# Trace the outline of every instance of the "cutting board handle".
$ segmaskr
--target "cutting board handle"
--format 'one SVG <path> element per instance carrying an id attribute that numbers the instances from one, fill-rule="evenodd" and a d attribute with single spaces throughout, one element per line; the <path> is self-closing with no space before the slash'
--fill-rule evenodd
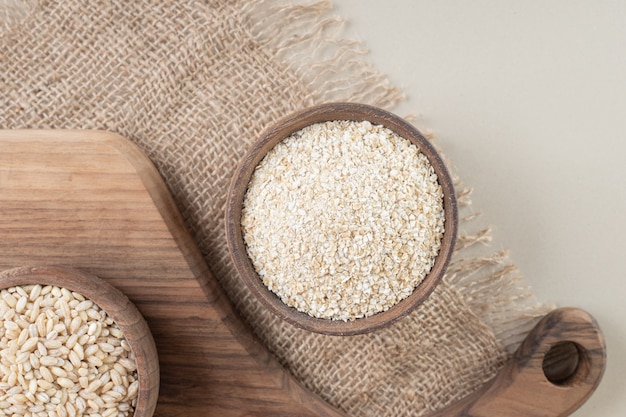
<path id="1" fill-rule="evenodd" d="M 561 417 L 569 415 L 583 404 L 599 384 L 605 368 L 606 352 L 604 338 L 596 320 L 588 313 L 578 308 L 559 308 L 544 316 L 528 335 L 513 356 L 494 379 L 477 392 L 445 409 L 431 415 L 431 417 Z"/>

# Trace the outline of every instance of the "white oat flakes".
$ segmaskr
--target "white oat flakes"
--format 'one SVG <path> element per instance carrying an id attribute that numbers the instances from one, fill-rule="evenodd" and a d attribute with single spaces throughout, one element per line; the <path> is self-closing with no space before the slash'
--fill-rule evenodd
<path id="1" fill-rule="evenodd" d="M 248 254 L 258 274 L 269 289 L 277 294 L 284 303 L 317 318 L 352 320 L 385 311 L 411 294 L 429 272 L 439 251 L 444 230 L 443 194 L 432 166 L 415 145 L 386 128 L 366 122 L 330 121 L 309 126 L 295 133 L 275 146 L 258 165 L 251 179 L 244 201 L 241 223 Z"/>

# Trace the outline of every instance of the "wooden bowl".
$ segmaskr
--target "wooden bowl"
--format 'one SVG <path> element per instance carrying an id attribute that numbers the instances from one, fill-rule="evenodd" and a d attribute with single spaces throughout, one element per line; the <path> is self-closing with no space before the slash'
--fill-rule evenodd
<path id="1" fill-rule="evenodd" d="M 261 138 L 247 153 L 239 165 L 230 184 L 225 215 L 227 239 L 231 256 L 241 278 L 254 296 L 268 309 L 283 319 L 299 327 L 318 333 L 337 335 L 351 335 L 369 332 L 390 324 L 405 316 L 425 300 L 441 280 L 453 251 L 456 238 L 458 221 L 456 198 L 452 181 L 443 161 L 429 141 L 413 126 L 397 116 L 386 111 L 366 105 L 350 103 L 332 103 L 316 106 L 294 114 L 278 122 L 263 134 Z M 297 310 L 282 302 L 279 297 L 266 287 L 256 272 L 248 256 L 242 233 L 240 222 L 243 203 L 249 182 L 257 165 L 276 144 L 293 133 L 309 125 L 334 120 L 369 121 L 373 124 L 382 125 L 415 144 L 428 159 L 438 177 L 443 193 L 445 231 L 438 256 L 430 272 L 412 294 L 387 310 L 368 317 L 347 321 L 315 318 Z"/>
<path id="2" fill-rule="evenodd" d="M 0 273 L 0 288 L 33 284 L 50 285 L 66 288 L 71 291 L 77 292 L 95 303 L 111 317 L 122 331 L 134 354 L 136 359 L 139 388 L 135 409 L 133 417 L 152 417 L 157 402 L 159 387 L 159 365 L 155 343 L 145 320 L 131 301 L 120 291 L 103 280 L 93 275 L 69 268 L 46 266 L 41 267 L 24 267 L 7 270 Z"/>

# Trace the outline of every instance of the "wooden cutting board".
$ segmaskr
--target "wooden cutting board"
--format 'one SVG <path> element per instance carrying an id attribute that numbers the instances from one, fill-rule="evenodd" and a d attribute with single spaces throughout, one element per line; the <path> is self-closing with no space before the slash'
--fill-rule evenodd
<path id="1" fill-rule="evenodd" d="M 20 266 L 61 265 L 89 272 L 102 278 L 126 294 L 146 318 L 157 345 L 161 375 L 160 393 L 155 416 L 256 416 L 299 417 L 322 416 L 336 417 L 344 415 L 304 388 L 282 368 L 235 312 L 205 263 L 195 243 L 189 234 L 165 185 L 153 165 L 135 145 L 115 134 L 97 131 L 32 130 L 0 131 L 0 271 Z M 564 417 L 577 409 L 596 389 L 604 372 L 606 356 L 604 338 L 594 318 L 583 310 L 569 308 L 555 310 L 541 319 L 499 374 L 474 394 L 431 415 L 445 417 L 525 416 L 542 417 Z"/>
<path id="2" fill-rule="evenodd" d="M 285 371 L 236 314 L 203 260 L 159 174 L 145 155 L 133 144 L 116 134 L 97 131 L 35 130 L 0 131 L 0 270 L 29 265 L 60 265 L 77 268 L 99 276 L 125 293 L 136 305 L 148 322 L 157 346 L 161 372 L 161 384 L 156 416 L 338 416 L 342 414 L 305 389 Z"/>

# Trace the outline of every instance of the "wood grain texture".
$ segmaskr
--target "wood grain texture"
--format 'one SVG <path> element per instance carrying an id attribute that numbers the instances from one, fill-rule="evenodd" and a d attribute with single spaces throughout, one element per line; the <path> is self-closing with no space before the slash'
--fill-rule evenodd
<path id="1" fill-rule="evenodd" d="M 121 291 L 134 303 L 145 318 L 154 337 L 160 362 L 160 392 L 155 416 L 338 416 L 343 415 L 306 390 L 285 371 L 238 317 L 208 269 L 187 230 L 167 189 L 153 165 L 134 145 L 118 135 L 95 131 L 16 131 L 0 131 L 0 270 L 21 266 L 58 265 L 75 268 L 98 276 Z"/>
<path id="2" fill-rule="evenodd" d="M 33 284 L 52 285 L 65 288 L 79 293 L 94 302 L 112 318 L 123 332 L 125 337 L 134 353 L 137 366 L 137 375 L 140 382 L 136 405 L 134 410 L 133 417 L 152 417 L 157 403 L 159 387 L 159 363 L 155 343 L 146 322 L 137 309 L 123 293 L 103 280 L 93 275 L 70 268 L 42 266 L 44 267 L 20 267 L 7 270 L 0 273 L 0 287 L 5 288 Z"/>
<path id="3" fill-rule="evenodd" d="M 449 407 L 434 414 L 430 417 L 488 417 L 497 416 L 520 417 L 561 417 L 568 416 L 582 405 L 598 386 L 604 373 L 606 358 L 606 350 L 604 338 L 594 318 L 585 311 L 575 308 L 562 308 L 554 311 L 545 316 L 527 336 L 512 358 L 491 382 L 474 394 Z M 574 353 L 569 349 L 561 349 L 568 346 L 575 346 Z"/>
<path id="4" fill-rule="evenodd" d="M 443 161 L 436 150 L 424 136 L 413 126 L 394 114 L 372 106 L 353 103 L 328 103 L 309 108 L 291 115 L 280 121 L 263 134 L 261 138 L 247 153 L 239 165 L 231 183 L 227 203 L 226 216 L 227 239 L 233 261 L 243 281 L 260 302 L 280 317 L 295 325 L 310 331 L 334 335 L 350 335 L 366 333 L 391 324 L 408 314 L 428 297 L 442 278 L 454 249 L 458 225 L 457 203 L 452 180 Z M 248 257 L 240 226 L 240 222 L 243 202 L 249 181 L 257 165 L 276 144 L 293 133 L 312 124 L 334 120 L 368 121 L 387 128 L 416 145 L 422 154 L 426 156 L 438 177 L 443 193 L 445 231 L 438 256 L 430 272 L 411 295 L 388 310 L 369 317 L 348 321 L 321 319 L 310 316 L 284 304 L 277 295 L 270 291 L 262 282 Z"/>
<path id="5" fill-rule="evenodd" d="M 98 276 L 121 291 L 134 303 L 145 318 L 154 337 L 159 358 L 161 383 L 155 416 L 339 416 L 343 415 L 303 388 L 285 371 L 238 317 L 209 271 L 187 230 L 167 189 L 152 164 L 134 145 L 117 135 L 93 131 L 0 131 L 0 270 L 26 265 L 62 265 Z M 593 393 L 603 374 L 606 356 L 603 336 L 593 317 L 579 309 L 558 309 L 541 320 L 498 376 L 473 395 L 431 417 L 477 417 L 498 416 L 563 417 L 574 411 Z M 551 354 L 551 347 L 570 341 L 579 355 L 575 366 L 559 357 L 571 357 L 571 349 Z M 554 372 L 544 371 L 543 367 L 554 368 Z"/>

